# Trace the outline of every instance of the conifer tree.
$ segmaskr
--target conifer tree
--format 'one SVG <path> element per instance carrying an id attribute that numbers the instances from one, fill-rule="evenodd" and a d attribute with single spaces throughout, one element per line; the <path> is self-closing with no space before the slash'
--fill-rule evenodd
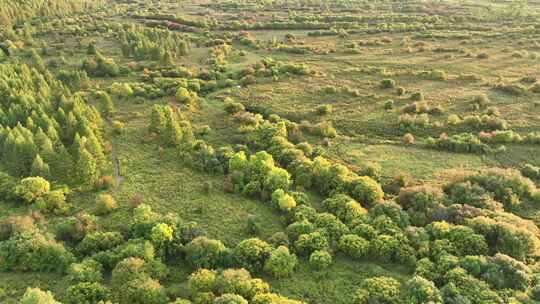
<path id="1" fill-rule="evenodd" d="M 32 164 L 30 176 L 35 176 L 48 177 L 49 175 L 49 165 L 43 161 L 43 160 L 39 154 L 37 154 Z"/>
<path id="2" fill-rule="evenodd" d="M 79 157 L 76 165 L 76 169 L 78 178 L 78 182 L 83 185 L 93 185 L 97 181 L 98 175 L 98 171 L 96 161 L 92 155 L 84 148 L 79 152 Z"/>

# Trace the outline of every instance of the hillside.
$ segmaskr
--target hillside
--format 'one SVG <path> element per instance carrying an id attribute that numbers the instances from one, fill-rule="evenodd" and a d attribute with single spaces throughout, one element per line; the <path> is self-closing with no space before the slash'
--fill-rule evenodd
<path id="1" fill-rule="evenodd" d="M 540 4 L 533 1 L 432 1 L 296 0 L 292 1 L 196 0 L 173 1 L 155 0 L 104 1 L 72 0 L 0 0 L 0 303 L 47 304 L 51 303 L 130 304 L 281 304 L 540 303 L 540 28 Z"/>

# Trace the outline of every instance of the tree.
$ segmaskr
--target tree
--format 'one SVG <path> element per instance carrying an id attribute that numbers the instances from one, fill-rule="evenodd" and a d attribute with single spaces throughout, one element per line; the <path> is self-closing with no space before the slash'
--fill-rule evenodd
<path id="1" fill-rule="evenodd" d="M 103 91 L 99 91 L 97 94 L 102 111 L 105 115 L 105 116 L 109 118 L 113 115 L 115 110 L 114 108 L 114 104 L 112 100 L 112 99 L 107 92 Z"/>
<path id="2" fill-rule="evenodd" d="M 87 148 L 82 148 L 79 153 L 79 158 L 77 161 L 76 165 L 78 181 L 80 184 L 87 185 L 94 185 L 98 178 L 98 170 L 97 166 L 96 161 L 92 155 L 85 149 Z"/>
<path id="3" fill-rule="evenodd" d="M 295 255 L 290 253 L 287 247 L 283 246 L 279 246 L 279 247 L 271 252 L 269 257 L 264 266 L 264 271 L 269 274 L 277 278 L 289 276 L 293 271 L 297 263 L 297 259 Z"/>
<path id="4" fill-rule="evenodd" d="M 48 177 L 49 173 L 49 165 L 43 161 L 43 160 L 39 154 L 37 154 L 32 164 L 31 171 L 31 175 L 33 176 L 37 176 Z"/>

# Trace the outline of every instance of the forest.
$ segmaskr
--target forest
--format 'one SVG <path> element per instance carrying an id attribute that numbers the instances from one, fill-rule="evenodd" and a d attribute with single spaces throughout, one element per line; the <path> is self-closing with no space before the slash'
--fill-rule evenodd
<path id="1" fill-rule="evenodd" d="M 540 2 L 533 0 L 0 0 L 0 304 L 540 304 Z"/>

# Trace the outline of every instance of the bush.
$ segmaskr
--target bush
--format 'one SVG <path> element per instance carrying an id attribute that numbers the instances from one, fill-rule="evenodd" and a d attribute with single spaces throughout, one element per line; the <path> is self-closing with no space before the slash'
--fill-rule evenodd
<path id="1" fill-rule="evenodd" d="M 394 88 L 396 86 L 396 82 L 392 79 L 382 79 L 380 83 L 381 88 L 385 89 Z"/>
<path id="2" fill-rule="evenodd" d="M 290 275 L 293 271 L 297 263 L 297 259 L 295 255 L 290 253 L 287 247 L 283 246 L 279 246 L 279 247 L 271 252 L 269 257 L 264 266 L 264 271 L 270 275 L 277 278 L 286 277 Z"/>
<path id="3" fill-rule="evenodd" d="M 245 108 L 243 104 L 238 102 L 229 102 L 225 104 L 225 111 L 230 114 L 234 114 L 236 113 L 245 111 Z"/>
<path id="4" fill-rule="evenodd" d="M 367 256 L 369 249 L 369 242 L 361 237 L 353 234 L 349 234 L 341 237 L 339 241 L 338 248 L 343 252 L 352 257 L 357 258 L 362 258 Z"/>
<path id="5" fill-rule="evenodd" d="M 280 210 L 285 211 L 289 211 L 293 210 L 296 206 L 296 202 L 294 198 L 290 195 L 286 193 L 281 189 L 276 189 L 272 194 L 272 200 L 273 204 L 277 206 Z"/>
<path id="6" fill-rule="evenodd" d="M 399 304 L 400 302 L 401 285 L 398 281 L 392 278 L 388 277 L 384 277 L 375 277 L 366 279 L 361 283 L 360 287 L 356 292 L 354 298 L 354 303 L 357 304 L 382 303 L 389 304 Z"/>
<path id="7" fill-rule="evenodd" d="M 324 250 L 317 250 L 313 252 L 312 252 L 309 258 L 309 262 L 311 266 L 318 270 L 326 269 L 328 267 L 332 264 L 332 257 L 330 253 L 328 251 Z"/>
<path id="8" fill-rule="evenodd" d="M 422 101 L 424 100 L 424 96 L 422 92 L 415 92 L 412 94 L 411 95 L 410 99 L 414 101 Z"/>
<path id="9" fill-rule="evenodd" d="M 389 110 L 394 108 L 394 101 L 390 99 L 384 102 L 383 108 L 387 110 Z"/>
<path id="10" fill-rule="evenodd" d="M 520 84 L 497 84 L 494 88 L 494 89 L 510 95 L 518 96 L 522 96 L 527 94 L 528 89 L 524 86 Z"/>
<path id="11" fill-rule="evenodd" d="M 311 232 L 313 233 L 303 234 L 299 235 L 298 240 L 294 243 L 295 247 L 299 254 L 304 256 L 308 256 L 314 251 L 327 249 L 329 245 L 327 238 L 323 234 L 319 232 Z"/>
<path id="12" fill-rule="evenodd" d="M 406 133 L 403 137 L 403 141 L 404 143 L 409 145 L 414 143 L 415 140 L 414 135 L 413 135 L 410 133 Z"/>
<path id="13" fill-rule="evenodd" d="M 191 293 L 194 294 L 202 292 L 210 292 L 215 289 L 216 279 L 216 272 L 211 270 L 205 269 L 200 269 L 190 275 L 188 279 L 188 288 Z"/>
<path id="14" fill-rule="evenodd" d="M 123 133 L 125 128 L 125 124 L 123 122 L 116 120 L 112 122 L 112 124 L 113 132 L 118 135 Z"/>
<path id="15" fill-rule="evenodd" d="M 415 276 L 406 282 L 404 289 L 406 302 L 412 304 L 435 303 L 442 303 L 442 299 L 441 295 L 439 291 L 433 282 L 426 279 L 420 276 Z"/>
<path id="16" fill-rule="evenodd" d="M 352 184 L 352 197 L 358 201 L 364 204 L 364 206 L 369 207 L 373 206 L 384 198 L 384 193 L 382 189 L 381 185 L 371 178 L 367 176 L 361 176 L 356 179 Z"/>
<path id="17" fill-rule="evenodd" d="M 224 254 L 226 253 L 227 249 L 221 241 L 209 239 L 203 236 L 194 239 L 189 243 L 185 246 L 184 250 L 186 255 L 186 259 L 189 264 L 196 268 L 215 268 L 219 266 Z"/>
<path id="18" fill-rule="evenodd" d="M 107 194 L 100 194 L 96 199 L 96 204 L 95 213 L 99 215 L 104 215 L 109 213 L 117 209 L 118 207 L 116 201 L 111 195 Z"/>
<path id="19" fill-rule="evenodd" d="M 85 255 L 89 255 L 97 253 L 106 250 L 111 249 L 123 243 L 124 239 L 122 235 L 118 232 L 103 232 L 100 231 L 86 234 L 82 240 L 77 246 L 77 250 L 80 254 Z"/>
<path id="20" fill-rule="evenodd" d="M 36 230 L 29 230 L 18 233 L 16 233 L 7 240 L 0 243 L 0 269 L 5 270 L 32 271 L 57 271 L 61 272 L 65 270 L 68 265 L 73 261 L 74 257 L 64 246 L 48 236 L 43 234 Z"/>
<path id="21" fill-rule="evenodd" d="M 317 116 L 318 115 L 327 115 L 331 113 L 332 113 L 333 110 L 331 105 L 327 104 L 323 105 L 319 105 L 316 109 Z"/>
<path id="22" fill-rule="evenodd" d="M 50 191 L 42 195 L 36 199 L 36 207 L 40 210 L 50 212 L 57 214 L 66 214 L 69 208 L 69 206 L 66 202 L 65 194 L 63 190 L 53 190 L 55 191 Z"/>
<path id="23" fill-rule="evenodd" d="M 50 191 L 50 185 L 48 181 L 41 177 L 29 177 L 22 179 L 15 189 L 15 194 L 24 201 L 28 203 L 32 203 L 39 197 Z"/>
<path id="24" fill-rule="evenodd" d="M 109 294 L 108 289 L 99 283 L 93 282 L 84 282 L 71 286 L 67 289 L 66 302 L 68 304 L 83 304 L 100 303 L 100 301 L 104 301 L 108 298 Z"/>
<path id="25" fill-rule="evenodd" d="M 260 272 L 263 268 L 266 262 L 270 255 L 272 249 L 269 244 L 259 239 L 255 238 L 251 238 L 242 241 L 236 245 L 232 253 L 234 261 L 241 267 L 245 268 L 252 272 Z"/>
<path id="26" fill-rule="evenodd" d="M 86 259 L 79 263 L 74 263 L 69 266 L 68 271 L 68 277 L 70 281 L 78 283 L 81 282 L 100 282 L 102 279 L 102 265 L 96 261 L 92 259 Z"/>
<path id="27" fill-rule="evenodd" d="M 27 288 L 26 291 L 22 297 L 20 301 L 20 304 L 61 304 L 61 303 L 55 300 L 54 297 L 50 291 L 42 291 L 41 289 L 37 288 Z"/>
<path id="28" fill-rule="evenodd" d="M 165 304 L 168 300 L 164 290 L 157 279 L 153 278 L 154 270 L 151 265 L 141 259 L 130 257 L 119 262 L 112 271 L 111 285 L 113 288 L 113 295 L 115 300 L 121 303 Z"/>
<path id="29" fill-rule="evenodd" d="M 213 304 L 248 304 L 248 301 L 241 296 L 240 295 L 232 294 L 224 294 L 214 299 Z"/>

